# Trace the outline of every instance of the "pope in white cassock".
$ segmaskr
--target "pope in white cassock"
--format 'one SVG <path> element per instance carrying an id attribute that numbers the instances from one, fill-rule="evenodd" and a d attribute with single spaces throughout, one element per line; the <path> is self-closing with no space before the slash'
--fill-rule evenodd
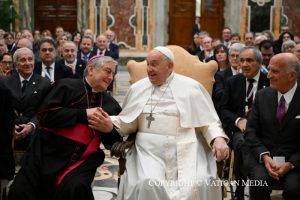
<path id="1" fill-rule="evenodd" d="M 122 112 L 117 116 L 111 116 L 111 121 L 121 135 L 125 136 L 137 132 L 135 144 L 126 154 L 126 170 L 121 179 L 118 195 L 118 200 L 171 200 L 212 200 L 221 199 L 221 187 L 218 181 L 216 164 L 216 160 L 227 159 L 230 153 L 226 142 L 227 138 L 223 131 L 209 94 L 200 83 L 190 78 L 174 73 L 173 68 L 174 55 L 167 47 L 156 47 L 147 55 L 147 69 L 148 77 L 137 82 L 130 87 L 125 99 Z M 108 115 L 102 111 L 97 119 L 89 120 L 93 127 L 98 127 L 100 131 L 103 120 L 109 120 Z"/>

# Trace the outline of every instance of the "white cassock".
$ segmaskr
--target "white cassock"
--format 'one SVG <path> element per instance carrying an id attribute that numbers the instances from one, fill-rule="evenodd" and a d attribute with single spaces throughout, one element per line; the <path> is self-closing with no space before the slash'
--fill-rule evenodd
<path id="1" fill-rule="evenodd" d="M 167 199 L 182 200 L 212 200 L 221 199 L 221 186 L 215 186 L 212 182 L 216 183 L 218 179 L 217 174 L 216 161 L 211 151 L 210 145 L 213 139 L 220 136 L 228 139 L 222 130 L 220 122 L 212 103 L 210 96 L 202 86 L 196 81 L 192 79 L 178 74 L 172 73 L 165 84 L 154 88 L 148 78 L 146 78 L 132 85 L 127 94 L 123 106 L 123 110 L 119 115 L 111 117 L 113 122 L 120 134 L 124 136 L 138 131 L 136 136 L 135 145 L 127 152 L 126 163 L 126 170 L 122 176 L 119 188 L 118 195 L 118 200 L 169 200 Z M 148 129 L 148 122 L 146 118 L 150 113 L 152 109 L 154 119 Z"/>

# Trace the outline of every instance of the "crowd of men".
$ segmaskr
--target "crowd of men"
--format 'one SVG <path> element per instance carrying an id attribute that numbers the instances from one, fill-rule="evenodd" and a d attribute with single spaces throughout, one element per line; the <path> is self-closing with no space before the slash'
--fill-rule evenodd
<path id="1" fill-rule="evenodd" d="M 222 39 L 209 37 L 209 33 L 203 31 L 194 33 L 193 46 L 187 50 L 192 54 L 198 56 L 201 61 L 206 62 L 216 60 L 219 66 L 219 70 L 215 75 L 214 89 L 212 98 L 216 109 L 222 122 L 223 127 L 230 140 L 230 147 L 235 153 L 234 176 L 239 183 L 248 179 L 268 181 L 266 187 L 250 187 L 250 193 L 251 199 L 270 199 L 271 185 L 276 182 L 283 185 L 283 196 L 287 199 L 296 199 L 297 193 L 295 188 L 299 186 L 299 148 L 292 148 L 295 144 L 299 145 L 299 136 L 295 131 L 294 123 L 297 123 L 299 111 L 292 111 L 300 105 L 296 102 L 298 89 L 300 50 L 300 41 L 294 41 L 297 39 L 285 25 L 277 41 L 272 32 L 267 30 L 260 33 L 246 32 L 243 43 L 239 34 L 232 33 L 230 27 L 224 27 L 222 33 Z M 284 116 L 282 120 L 276 120 L 280 103 L 280 96 L 284 96 Z M 244 199 L 244 185 L 238 184 L 234 195 L 235 199 Z M 266 94 L 278 92 L 278 99 L 277 94 L 271 99 Z M 269 87 L 274 91 L 264 92 Z M 261 95 L 260 100 L 254 98 Z M 289 181 L 297 179 L 293 184 Z M 289 113 L 294 113 L 288 119 Z M 264 117 L 265 112 L 268 116 Z"/>
<path id="2" fill-rule="evenodd" d="M 167 143 L 173 145 L 171 152 L 179 152 L 174 141 L 168 139 L 175 136 L 169 130 L 176 130 L 185 123 L 186 133 L 190 133 L 190 129 L 213 135 L 205 138 L 213 151 L 213 155 L 220 159 L 226 159 L 229 153 L 226 142 L 235 153 L 235 165 L 234 169 L 235 179 L 241 182 L 248 179 L 264 181 L 268 183 L 257 187 L 250 187 L 250 194 L 252 199 L 270 199 L 271 184 L 278 183 L 283 186 L 283 197 L 288 200 L 298 198 L 300 185 L 300 137 L 296 130 L 300 125 L 300 91 L 298 83 L 300 68 L 300 44 L 290 30 L 283 29 L 277 41 L 269 30 L 258 33 L 246 32 L 242 42 L 240 35 L 232 32 L 228 26 L 222 29 L 222 39 L 210 37 L 208 32 L 195 28 L 192 47 L 187 50 L 198 57 L 201 62 L 217 61 L 219 69 L 216 74 L 212 97 L 214 109 L 212 109 L 205 92 L 197 89 L 184 92 L 193 99 L 201 98 L 192 102 L 193 109 L 175 91 L 181 81 L 183 86 L 198 87 L 191 81 L 178 76 L 173 72 L 174 56 L 164 47 L 158 47 L 151 51 L 147 58 L 147 71 L 150 80 L 133 86 L 128 93 L 126 105 L 119 117 L 109 118 L 109 115 L 118 115 L 121 109 L 117 104 L 105 91 L 112 91 L 113 77 L 117 71 L 117 63 L 113 61 L 119 58 L 119 47 L 114 43 L 115 35 L 109 30 L 97 36 L 95 42 L 93 33 L 89 28 L 81 33 L 77 32 L 72 35 L 64 31 L 62 27 L 57 27 L 54 38 L 48 30 L 42 32 L 25 29 L 20 34 L 5 33 L 0 35 L 0 58 L 1 114 L 0 119 L 4 121 L 3 114 L 12 113 L 14 120 L 7 118 L 9 124 L 1 127 L 1 136 L 6 135 L 1 143 L 10 144 L 12 139 L 9 131 L 13 129 L 13 150 L 26 150 L 30 147 L 21 163 L 22 168 L 11 188 L 9 199 L 37 199 L 46 193 L 55 199 L 75 199 L 74 194 L 80 194 L 75 198 L 93 198 L 89 188 L 96 166 L 89 164 L 89 158 L 82 161 L 80 155 L 84 156 L 89 146 L 80 146 L 73 151 L 73 147 L 85 142 L 72 137 L 67 138 L 76 141 L 75 144 L 56 138 L 67 137 L 61 129 L 78 125 L 83 123 L 94 131 L 110 134 L 112 138 L 101 136 L 102 140 L 110 146 L 116 141 L 120 140 L 118 133 L 124 136 L 136 132 L 140 133 L 134 149 L 127 158 L 133 162 L 139 162 L 142 166 L 135 166 L 131 163 L 127 164 L 127 172 L 121 181 L 121 192 L 120 199 L 145 199 L 150 193 L 166 198 L 214 197 L 218 196 L 212 188 L 199 189 L 197 193 L 187 190 L 185 194 L 179 194 L 181 189 L 165 187 L 163 192 L 158 188 L 147 189 L 145 180 L 149 181 L 152 176 L 161 180 L 164 170 L 154 162 L 159 158 L 161 163 L 168 163 L 160 152 L 154 152 L 145 135 L 164 131 L 167 136 L 159 136 L 158 149 Z M 0 163 L 8 163 L 6 167 L 1 166 L 0 179 L 13 179 L 13 164 L 12 147 L 7 144 L 2 152 Z M 236 189 L 234 199 L 244 200 L 244 184 L 239 184 Z M 210 120 L 204 120 L 200 117 L 183 118 L 182 115 L 204 115 L 203 110 L 210 111 Z M 206 156 L 199 157 L 196 162 L 205 158 L 211 166 L 211 155 L 201 148 L 204 144 L 194 147 L 199 151 L 205 151 Z M 63 145 L 61 150 L 66 152 L 63 156 L 53 159 L 51 153 L 58 156 L 58 150 L 53 148 L 56 144 Z M 79 166 L 70 173 L 66 167 L 71 168 L 79 162 L 83 162 L 86 170 L 83 174 Z M 170 110 L 175 124 L 168 124 L 170 113 L 165 116 L 166 105 Z M 47 169 L 43 164 L 35 164 L 35 159 L 53 166 L 56 171 Z M 20 185 L 27 184 L 28 175 L 33 185 L 19 190 Z M 158 170 L 154 173 L 146 170 L 148 162 Z M 177 166 L 177 160 L 170 160 L 178 171 L 183 164 Z M 198 168 L 196 173 L 189 175 L 203 178 Z M 103 155 L 99 155 L 100 160 L 94 160 L 99 166 L 103 161 Z M 219 118 L 226 135 L 215 124 L 219 124 Z M 170 129 L 161 127 L 160 121 L 164 121 Z M 176 108 L 175 102 L 180 102 L 183 108 Z M 55 185 L 56 191 L 50 190 L 49 184 Z M 154 114 L 159 114 L 159 121 L 155 121 Z M 42 190 L 33 198 L 32 192 Z M 176 180 L 180 177 L 175 173 L 172 180 Z M 33 169 L 44 172 L 37 175 Z M 136 186 L 130 178 L 141 184 Z M 72 158 L 69 162 L 61 160 L 66 158 Z M 71 180 L 75 183 L 72 187 L 68 184 Z M 79 186 L 86 189 L 78 192 Z M 74 175 L 81 178 L 74 181 Z M 143 102 L 144 107 L 135 103 Z M 202 102 L 197 111 L 197 103 Z M 34 134 L 39 129 L 40 135 Z M 139 170 L 143 171 L 144 175 L 139 174 Z M 186 113 L 194 109 L 194 113 Z M 47 178 L 52 181 L 46 183 Z M 161 104 L 165 101 L 170 104 Z M 207 195 L 200 194 L 206 191 Z M 94 103 L 96 97 L 98 104 Z M 100 81 L 98 86 L 95 81 Z"/>

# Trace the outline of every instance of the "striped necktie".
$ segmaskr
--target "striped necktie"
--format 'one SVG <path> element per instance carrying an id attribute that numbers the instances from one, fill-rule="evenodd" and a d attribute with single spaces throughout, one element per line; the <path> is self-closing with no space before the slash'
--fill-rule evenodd
<path id="1" fill-rule="evenodd" d="M 51 67 L 49 66 L 46 67 L 45 78 L 47 78 L 50 82 L 51 80 L 51 71 L 50 73 Z"/>

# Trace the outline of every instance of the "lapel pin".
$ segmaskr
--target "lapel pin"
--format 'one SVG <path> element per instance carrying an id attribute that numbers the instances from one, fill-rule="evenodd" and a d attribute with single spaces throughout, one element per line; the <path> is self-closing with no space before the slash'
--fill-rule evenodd
<path id="1" fill-rule="evenodd" d="M 38 93 L 36 92 L 38 91 L 34 91 L 34 94 Z"/>

